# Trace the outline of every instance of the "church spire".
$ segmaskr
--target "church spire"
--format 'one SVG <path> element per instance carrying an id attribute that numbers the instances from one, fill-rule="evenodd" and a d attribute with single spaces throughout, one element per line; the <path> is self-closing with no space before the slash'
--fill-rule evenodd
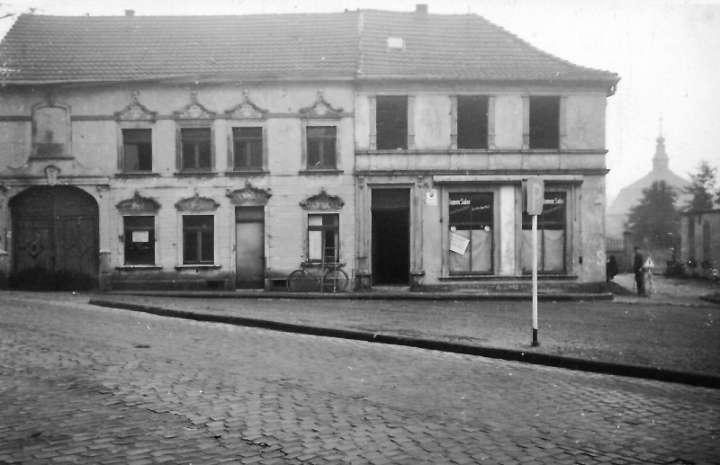
<path id="1" fill-rule="evenodd" d="M 669 159 L 665 149 L 665 139 L 662 133 L 662 125 L 663 121 L 661 116 L 659 119 L 659 134 L 656 140 L 656 149 L 655 154 L 653 158 L 653 171 L 667 171 L 669 168 Z"/>

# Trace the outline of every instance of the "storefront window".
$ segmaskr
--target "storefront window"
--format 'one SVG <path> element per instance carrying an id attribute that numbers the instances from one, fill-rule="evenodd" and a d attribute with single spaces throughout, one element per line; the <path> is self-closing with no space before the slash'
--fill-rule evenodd
<path id="1" fill-rule="evenodd" d="M 551 273 L 560 273 L 565 272 L 566 222 L 566 192 L 545 191 L 543 211 L 538 217 L 538 272 Z M 530 273 L 532 269 L 532 220 L 530 215 L 523 213 L 522 226 L 522 268 L 524 273 Z"/>
<path id="2" fill-rule="evenodd" d="M 451 273 L 493 273 L 493 222 L 494 218 L 492 193 L 449 193 L 449 269 Z"/>

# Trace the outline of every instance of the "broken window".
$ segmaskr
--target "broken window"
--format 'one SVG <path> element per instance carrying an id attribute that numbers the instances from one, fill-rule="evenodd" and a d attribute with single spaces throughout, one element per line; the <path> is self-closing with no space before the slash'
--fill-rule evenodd
<path id="1" fill-rule="evenodd" d="M 214 220 L 213 215 L 183 215 L 183 264 L 214 264 Z"/>
<path id="2" fill-rule="evenodd" d="M 529 102 L 529 149 L 555 149 L 559 148 L 559 127 L 560 99 L 556 96 L 531 96 Z"/>
<path id="3" fill-rule="evenodd" d="M 485 96 L 458 96 L 457 101 L 457 147 L 470 149 L 477 148 L 483 149 L 488 147 L 488 98 Z"/>
<path id="4" fill-rule="evenodd" d="M 152 171 L 152 152 L 151 129 L 122 129 L 123 145 L 123 149 L 122 170 L 126 172 L 148 171 Z"/>
<path id="5" fill-rule="evenodd" d="M 407 149 L 408 127 L 408 101 L 407 96 L 377 96 L 376 101 L 376 145 L 378 150 L 395 149 Z"/>
<path id="6" fill-rule="evenodd" d="M 155 216 L 124 216 L 124 259 L 126 265 L 153 265 L 155 261 Z"/>
<path id="7" fill-rule="evenodd" d="M 212 166 L 211 141 L 211 128 L 181 128 L 181 166 L 182 170 L 210 170 Z"/>
<path id="8" fill-rule="evenodd" d="M 306 131 L 307 167 L 309 169 L 336 169 L 336 127 L 332 126 L 308 126 Z"/>
<path id="9" fill-rule="evenodd" d="M 263 144 L 262 127 L 238 127 L 233 129 L 233 152 L 234 156 L 233 169 L 238 171 L 245 170 L 261 170 L 263 165 Z"/>

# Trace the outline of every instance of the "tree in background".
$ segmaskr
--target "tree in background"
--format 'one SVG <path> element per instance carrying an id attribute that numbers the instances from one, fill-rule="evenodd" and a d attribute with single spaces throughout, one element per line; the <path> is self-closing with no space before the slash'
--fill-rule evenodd
<path id="1" fill-rule="evenodd" d="M 685 188 L 685 192 L 689 193 L 693 197 L 686 206 L 689 211 L 700 211 L 712 209 L 714 203 L 720 206 L 720 191 L 716 186 L 717 168 L 710 166 L 709 162 L 702 160 L 699 165 L 696 172 L 690 175 L 691 179 L 690 185 Z"/>
<path id="2" fill-rule="evenodd" d="M 679 236 L 680 216 L 674 205 L 677 195 L 674 189 L 663 181 L 655 182 L 648 188 L 643 190 L 643 196 L 639 204 L 631 208 L 628 219 L 628 230 L 637 244 L 644 244 L 653 249 L 668 249 L 676 246 Z"/>

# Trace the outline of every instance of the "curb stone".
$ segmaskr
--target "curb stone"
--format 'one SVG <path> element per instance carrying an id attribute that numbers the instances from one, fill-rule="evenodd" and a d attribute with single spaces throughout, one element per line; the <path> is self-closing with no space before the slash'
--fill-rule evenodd
<path id="1" fill-rule="evenodd" d="M 429 339 L 407 337 L 386 334 L 303 325 L 251 318 L 169 309 L 160 307 L 98 299 L 91 299 L 88 303 L 96 306 L 134 311 L 169 317 L 266 329 L 278 331 L 386 344 L 414 347 L 423 349 L 478 356 L 574 370 L 685 384 L 720 389 L 720 376 L 664 369 L 662 368 L 597 361 L 511 349 L 498 348 L 448 342 Z"/>

